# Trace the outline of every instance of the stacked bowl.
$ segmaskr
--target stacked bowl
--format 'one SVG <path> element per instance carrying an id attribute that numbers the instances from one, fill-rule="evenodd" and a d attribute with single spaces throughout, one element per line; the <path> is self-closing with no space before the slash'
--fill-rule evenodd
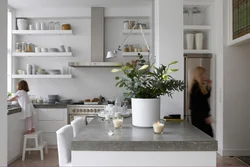
<path id="1" fill-rule="evenodd" d="M 61 74 L 61 70 L 59 69 L 54 69 L 50 70 L 47 70 L 47 72 L 51 75 L 60 75 Z"/>

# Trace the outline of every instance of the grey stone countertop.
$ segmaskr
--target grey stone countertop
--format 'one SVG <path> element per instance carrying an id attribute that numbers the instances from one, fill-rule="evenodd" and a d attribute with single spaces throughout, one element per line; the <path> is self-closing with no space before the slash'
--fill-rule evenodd
<path id="1" fill-rule="evenodd" d="M 153 132 L 153 128 L 140 128 L 132 126 L 132 117 L 125 118 L 123 124 L 123 129 L 114 129 L 112 122 L 109 123 L 100 119 L 96 117 L 81 132 L 73 139 L 72 144 L 72 151 L 217 151 L 217 141 L 196 128 L 187 122 L 166 122 L 165 124 L 164 133 L 160 135 Z M 109 136 L 108 133 L 109 130 L 114 130 L 114 134 L 113 136 Z"/>
<path id="2" fill-rule="evenodd" d="M 67 105 L 69 104 L 62 104 L 56 103 L 58 104 L 51 104 L 45 103 L 41 104 L 35 103 L 33 104 L 34 108 L 67 108 Z"/>
<path id="3" fill-rule="evenodd" d="M 7 115 L 12 115 L 13 114 L 20 113 L 22 111 L 21 107 L 17 104 L 15 105 L 8 105 L 7 110 L 8 108 L 8 112 Z"/>

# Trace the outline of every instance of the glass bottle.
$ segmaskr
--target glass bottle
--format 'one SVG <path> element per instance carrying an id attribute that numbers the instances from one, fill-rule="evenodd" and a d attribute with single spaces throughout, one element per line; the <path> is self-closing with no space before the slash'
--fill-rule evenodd
<path id="1" fill-rule="evenodd" d="M 26 52 L 26 45 L 28 45 L 24 42 L 22 42 L 21 51 L 22 52 Z"/>

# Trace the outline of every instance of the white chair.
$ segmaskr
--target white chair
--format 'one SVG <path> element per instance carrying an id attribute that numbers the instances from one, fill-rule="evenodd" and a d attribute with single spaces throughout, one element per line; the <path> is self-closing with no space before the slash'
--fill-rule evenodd
<path id="1" fill-rule="evenodd" d="M 71 124 L 73 128 L 73 133 L 75 138 L 79 133 L 80 133 L 82 129 L 85 125 L 85 122 L 83 118 L 82 117 L 78 117 L 72 121 Z"/>
<path id="2" fill-rule="evenodd" d="M 73 129 L 71 125 L 67 125 L 61 128 L 56 132 L 57 134 L 58 153 L 59 161 L 59 166 L 63 167 L 68 166 L 72 166 L 71 163 L 71 144 L 73 137 Z"/>

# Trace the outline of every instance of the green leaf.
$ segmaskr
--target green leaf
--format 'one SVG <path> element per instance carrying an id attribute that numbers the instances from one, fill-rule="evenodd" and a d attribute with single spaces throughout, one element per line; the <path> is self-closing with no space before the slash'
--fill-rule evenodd
<path id="1" fill-rule="evenodd" d="M 133 68 L 128 66 L 124 66 L 123 65 L 122 70 L 128 70 Z"/>
<path id="2" fill-rule="evenodd" d="M 115 72 L 120 72 L 122 70 L 120 69 L 114 69 L 110 72 L 117 73 Z"/>
<path id="3" fill-rule="evenodd" d="M 173 61 L 173 62 L 168 65 L 173 65 L 178 63 L 178 61 Z"/>
<path id="4" fill-rule="evenodd" d="M 117 77 L 114 78 L 117 80 L 121 79 L 117 76 Z"/>
<path id="5" fill-rule="evenodd" d="M 166 74 L 165 74 L 161 77 L 165 80 L 167 80 L 168 79 L 168 75 Z"/>
<path id="6" fill-rule="evenodd" d="M 150 66 L 148 65 L 144 65 L 138 70 L 144 70 L 148 68 Z"/>
<path id="7" fill-rule="evenodd" d="M 173 71 L 171 72 L 177 72 L 179 69 L 174 68 L 169 70 Z"/>

